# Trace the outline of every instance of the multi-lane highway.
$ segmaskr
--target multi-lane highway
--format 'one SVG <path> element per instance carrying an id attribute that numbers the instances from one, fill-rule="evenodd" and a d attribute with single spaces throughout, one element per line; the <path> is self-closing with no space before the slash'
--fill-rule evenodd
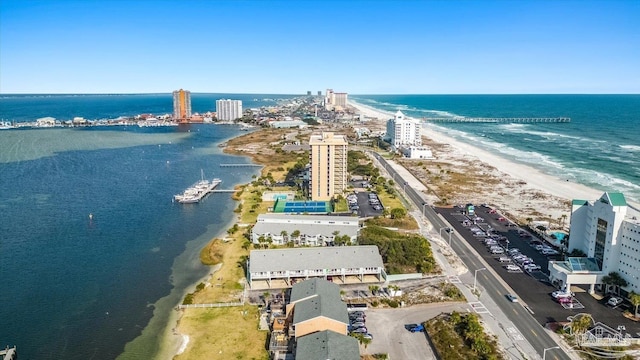
<path id="1" fill-rule="evenodd" d="M 542 357 L 544 350 L 559 346 L 545 331 L 531 315 L 525 307 L 511 303 L 505 298 L 505 294 L 512 292 L 490 271 L 475 271 L 487 267 L 475 251 L 467 245 L 465 240 L 460 238 L 456 233 L 452 233 L 451 247 L 461 259 L 470 271 L 476 273 L 478 284 L 482 286 L 501 310 L 517 328 L 538 353 Z M 408 199 L 414 203 L 436 230 L 452 226 L 436 213 L 430 204 L 426 204 L 424 199 L 380 155 L 372 152 L 371 153 L 383 167 L 402 188 Z M 555 349 L 554 353 L 549 352 L 546 356 L 550 359 L 567 360 L 571 359 L 563 350 Z"/>

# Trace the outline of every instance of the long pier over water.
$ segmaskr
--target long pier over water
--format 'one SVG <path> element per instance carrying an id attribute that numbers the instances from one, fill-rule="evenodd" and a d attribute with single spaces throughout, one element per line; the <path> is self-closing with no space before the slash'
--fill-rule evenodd
<path id="1" fill-rule="evenodd" d="M 571 118 L 567 117 L 524 118 L 496 118 L 474 117 L 424 117 L 421 119 L 425 122 L 442 123 L 567 123 L 571 122 Z"/>

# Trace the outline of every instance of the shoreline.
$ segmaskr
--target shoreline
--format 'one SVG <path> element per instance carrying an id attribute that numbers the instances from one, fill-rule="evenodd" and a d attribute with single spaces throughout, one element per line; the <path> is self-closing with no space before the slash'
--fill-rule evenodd
<path id="1" fill-rule="evenodd" d="M 510 160 L 474 145 L 465 143 L 446 134 L 436 126 L 431 124 L 422 124 L 423 136 L 437 143 L 450 146 L 452 154 L 445 159 L 434 159 L 446 162 L 453 157 L 460 157 L 483 163 L 487 166 L 495 169 L 499 172 L 498 177 L 503 174 L 519 181 L 523 187 L 534 189 L 553 196 L 570 201 L 576 199 L 592 201 L 598 199 L 606 190 L 600 190 L 581 184 L 561 179 L 533 167 Z M 381 110 L 349 100 L 349 104 L 360 111 L 367 117 L 376 119 L 381 125 L 394 116 L 392 112 Z M 565 214 L 570 213 L 570 208 L 567 208 Z"/>
<path id="2" fill-rule="evenodd" d="M 237 214 L 232 211 L 237 204 L 237 200 L 233 200 L 230 211 L 232 215 L 228 221 L 221 225 L 217 232 L 213 233 L 213 236 L 203 234 L 206 238 L 197 238 L 187 241 L 185 250 L 175 258 L 170 276 L 171 281 L 174 286 L 169 294 L 159 299 L 154 303 L 149 305 L 155 307 L 153 315 L 140 334 L 126 344 L 124 350 L 116 359 L 120 360 L 139 357 L 135 350 L 146 349 L 148 337 L 159 337 L 154 359 L 170 360 L 183 353 L 187 348 L 190 339 L 189 335 L 180 333 L 178 329 L 183 313 L 176 310 L 176 306 L 182 303 L 185 296 L 194 290 L 199 283 L 209 281 L 222 264 L 210 265 L 203 265 L 200 259 L 200 253 L 204 247 L 216 239 L 226 237 L 226 231 L 239 221 Z M 194 267 L 203 267 L 207 269 L 205 274 L 186 285 L 181 293 L 174 292 L 176 288 L 176 282 L 180 281 L 181 276 L 191 274 Z M 224 144 L 233 139 L 246 135 L 246 133 L 239 133 L 238 135 L 223 139 L 218 143 L 212 144 L 210 148 L 225 154 L 224 150 L 218 150 L 220 144 Z M 171 301 L 173 297 L 178 297 L 178 301 L 174 304 L 164 304 Z M 250 156 L 239 154 L 232 155 L 251 158 Z M 246 183 L 240 182 L 232 186 L 235 187 Z M 162 326 L 161 322 L 166 320 L 166 324 Z M 157 331 L 153 332 L 156 327 Z"/>

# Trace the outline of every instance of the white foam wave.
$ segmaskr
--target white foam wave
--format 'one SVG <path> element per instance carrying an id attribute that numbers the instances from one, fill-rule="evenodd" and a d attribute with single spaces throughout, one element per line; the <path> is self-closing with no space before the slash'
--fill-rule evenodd
<path id="1" fill-rule="evenodd" d="M 640 146 L 634 145 L 619 145 L 619 147 L 625 150 L 632 152 L 640 152 Z"/>

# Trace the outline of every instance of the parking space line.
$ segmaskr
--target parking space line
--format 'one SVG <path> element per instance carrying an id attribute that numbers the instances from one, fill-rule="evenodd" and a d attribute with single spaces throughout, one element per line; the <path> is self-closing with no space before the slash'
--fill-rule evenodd
<path id="1" fill-rule="evenodd" d="M 448 279 L 449 283 L 454 284 L 461 284 L 462 282 L 458 276 L 452 275 L 447 277 L 449 278 Z"/>

